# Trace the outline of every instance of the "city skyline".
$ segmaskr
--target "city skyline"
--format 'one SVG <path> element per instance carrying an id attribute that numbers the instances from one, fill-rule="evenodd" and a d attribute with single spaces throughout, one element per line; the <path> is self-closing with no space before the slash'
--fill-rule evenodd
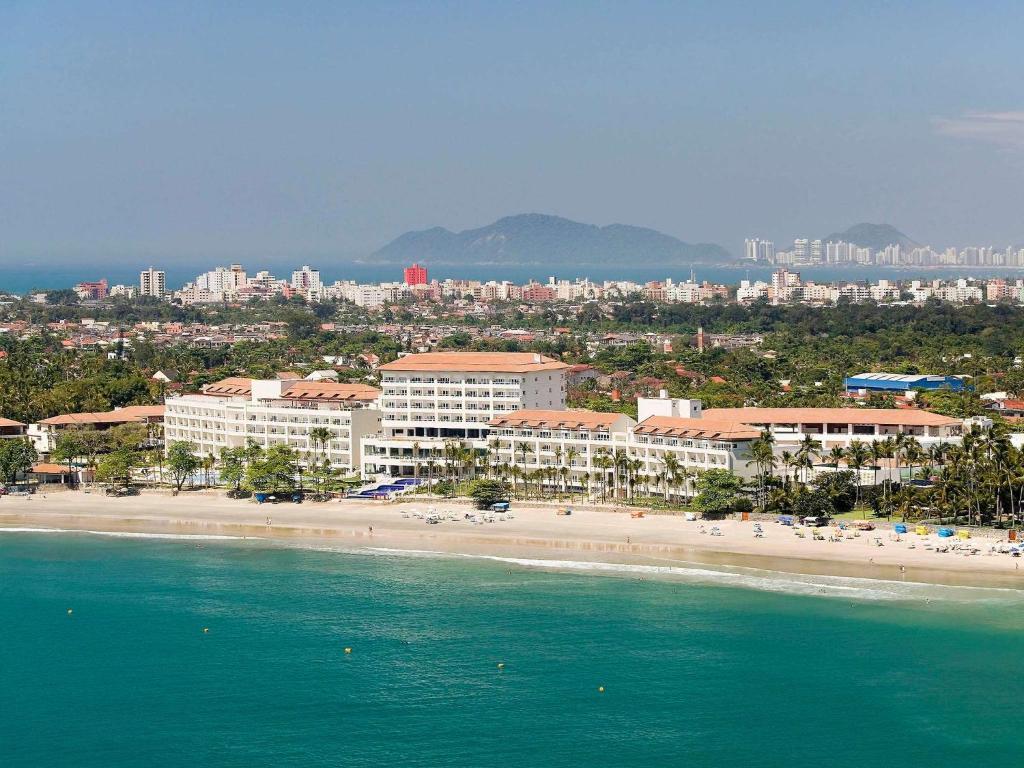
<path id="1" fill-rule="evenodd" d="M 310 4 L 299 10 L 264 5 L 241 12 L 192 4 L 133 6 L 114 2 L 96 11 L 68 4 L 9 5 L 0 10 L 0 91 L 7 105 L 0 152 L 6 182 L 0 193 L 0 266 L 65 263 L 88 258 L 116 264 L 135 260 L 343 259 L 363 256 L 404 231 L 440 226 L 459 230 L 519 212 L 540 211 L 598 224 L 623 223 L 650 227 L 689 241 L 719 243 L 737 256 L 751 231 L 779 243 L 799 231 L 818 237 L 859 221 L 890 222 L 922 242 L 967 243 L 988 238 L 1002 246 L 1024 242 L 1015 204 L 1024 144 L 1016 57 L 1022 10 L 1012 3 L 986 3 L 987 14 L 955 4 L 908 3 L 900 7 L 792 2 L 766 9 L 727 4 L 589 9 L 580 5 L 448 6 Z M 986 40 L 984 57 L 961 44 L 966 39 Z"/>

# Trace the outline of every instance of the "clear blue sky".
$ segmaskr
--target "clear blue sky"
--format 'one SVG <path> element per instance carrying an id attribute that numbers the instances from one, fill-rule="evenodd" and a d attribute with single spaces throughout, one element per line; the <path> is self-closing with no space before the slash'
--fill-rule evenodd
<path id="1" fill-rule="evenodd" d="M 690 241 L 717 241 L 737 253 L 745 236 L 820 236 L 859 221 L 887 222 L 930 244 L 1024 243 L 1021 190 L 1024 179 L 1024 4 L 1017 2 L 529 2 L 517 3 L 367 2 L 66 2 L 0 0 L 0 265 L 39 260 L 149 261 L 343 257 L 365 253 L 406 230 L 438 225 L 459 229 L 486 224 L 503 215 L 536 210 L 599 224 L 618 222 L 654 227 Z"/>

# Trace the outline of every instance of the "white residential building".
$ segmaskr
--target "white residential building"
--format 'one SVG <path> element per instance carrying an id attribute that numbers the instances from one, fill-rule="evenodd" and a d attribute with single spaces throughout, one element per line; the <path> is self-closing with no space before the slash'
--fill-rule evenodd
<path id="1" fill-rule="evenodd" d="M 412 475 L 426 458 L 440 456 L 447 441 L 456 441 L 472 446 L 473 441 L 486 441 L 493 417 L 524 409 L 565 410 L 567 364 L 535 353 L 430 352 L 410 355 L 380 366 L 382 393 L 380 403 L 382 415 L 382 435 L 363 439 L 364 474 Z"/>
<path id="2" fill-rule="evenodd" d="M 162 270 L 157 270 L 152 267 L 140 272 L 140 295 L 161 298 L 166 294 L 166 273 Z"/>
<path id="3" fill-rule="evenodd" d="M 316 300 L 320 298 L 322 293 L 322 284 L 319 270 L 313 269 L 307 265 L 303 265 L 299 270 L 293 271 L 290 286 L 306 298 L 310 300 Z"/>
<path id="4" fill-rule="evenodd" d="M 230 378 L 205 387 L 202 393 L 167 397 L 164 424 L 165 442 L 185 441 L 194 444 L 197 455 L 219 455 L 224 449 L 245 446 L 250 439 L 263 448 L 283 443 L 297 450 L 303 459 L 319 450 L 309 439 L 311 429 L 324 426 L 333 436 L 324 453 L 334 467 L 350 471 L 360 468 L 361 437 L 378 432 L 380 425 L 380 412 L 375 408 L 381 391 L 369 385 L 295 379 L 254 380 L 246 378 Z"/>
<path id="5" fill-rule="evenodd" d="M 575 410 L 551 410 L 525 409 L 509 414 L 495 417 L 490 423 L 490 439 L 486 442 L 488 461 L 492 467 L 515 466 L 525 471 L 554 470 L 546 482 L 559 488 L 581 491 L 589 489 L 596 481 L 607 487 L 614 487 L 614 467 L 609 460 L 618 452 L 627 451 L 630 432 L 637 423 L 625 414 Z"/>

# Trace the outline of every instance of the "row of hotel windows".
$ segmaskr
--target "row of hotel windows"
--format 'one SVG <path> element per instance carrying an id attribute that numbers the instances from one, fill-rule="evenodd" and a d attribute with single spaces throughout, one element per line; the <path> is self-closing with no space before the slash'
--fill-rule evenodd
<path id="1" fill-rule="evenodd" d="M 431 389 L 415 389 L 385 388 L 383 392 L 386 395 L 409 396 L 473 398 L 515 398 L 519 397 L 519 392 L 513 392 L 482 390 L 468 390 L 464 391 L 441 389 L 437 390 Z"/>
<path id="2" fill-rule="evenodd" d="M 520 385 L 523 381 L 518 378 L 477 378 L 471 377 L 462 379 L 453 377 L 398 377 L 386 375 L 382 377 L 382 384 L 394 383 L 433 384 L 443 384 L 484 385 L 488 384 L 499 385 Z"/>
<path id="3" fill-rule="evenodd" d="M 491 405 L 480 403 L 468 403 L 454 402 L 450 403 L 444 402 L 438 403 L 426 402 L 428 403 L 401 401 L 385 401 L 383 407 L 387 409 L 396 409 L 443 410 L 471 410 L 490 411 L 515 410 L 517 406 L 513 404 L 508 405 L 502 404 Z"/>
<path id="4" fill-rule="evenodd" d="M 246 420 L 239 416 L 233 416 L 225 417 L 218 413 L 186 411 L 188 412 L 176 412 L 182 415 L 174 415 L 168 414 L 165 418 L 165 423 L 169 424 L 182 423 L 187 423 L 198 418 L 206 419 L 216 423 L 239 422 L 245 420 L 252 422 L 284 423 L 289 424 L 334 426 L 347 425 L 352 421 L 348 418 L 304 418 L 298 417 L 286 418 L 274 416 L 256 415 L 249 415 Z"/>

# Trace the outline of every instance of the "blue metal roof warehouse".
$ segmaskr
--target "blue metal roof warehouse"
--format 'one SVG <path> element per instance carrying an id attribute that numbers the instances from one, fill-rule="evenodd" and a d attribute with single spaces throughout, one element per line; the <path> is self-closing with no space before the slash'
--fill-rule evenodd
<path id="1" fill-rule="evenodd" d="M 863 373 L 845 379 L 845 387 L 848 392 L 854 392 L 859 390 L 874 391 L 900 391 L 904 392 L 917 389 L 932 390 L 946 389 L 952 391 L 961 391 L 967 387 L 962 378 L 955 376 L 917 374 L 909 375 L 886 373 Z"/>

